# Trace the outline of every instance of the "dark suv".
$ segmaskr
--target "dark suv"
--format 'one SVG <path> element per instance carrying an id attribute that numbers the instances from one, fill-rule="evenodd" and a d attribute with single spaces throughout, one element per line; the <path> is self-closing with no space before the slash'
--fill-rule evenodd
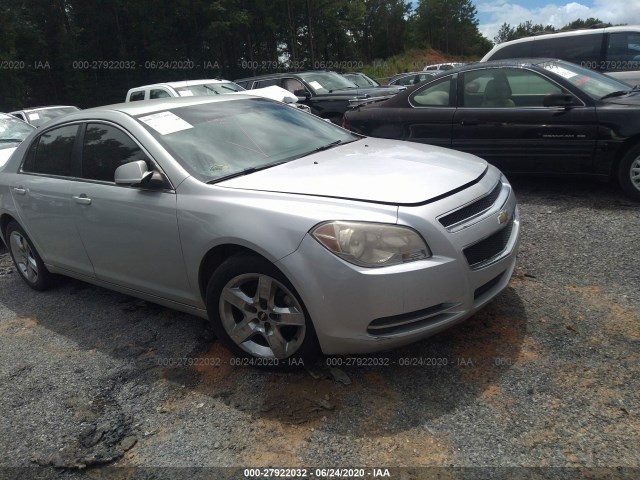
<path id="1" fill-rule="evenodd" d="M 378 87 L 372 88 L 361 88 L 334 71 L 305 71 L 307 72 L 284 73 L 265 75 L 235 80 L 235 82 L 248 90 L 276 85 L 293 93 L 299 97 L 299 102 L 308 105 L 313 113 L 323 118 L 330 119 L 333 123 L 341 124 L 343 115 L 350 105 L 366 100 L 381 99 L 386 99 L 396 94 L 399 90 L 393 87 L 385 88 Z"/>

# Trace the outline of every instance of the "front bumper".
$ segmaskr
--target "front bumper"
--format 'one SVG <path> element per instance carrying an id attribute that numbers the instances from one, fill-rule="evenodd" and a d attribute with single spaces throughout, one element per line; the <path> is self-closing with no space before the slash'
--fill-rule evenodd
<path id="1" fill-rule="evenodd" d="M 466 319 L 488 302 L 507 286 L 515 266 L 520 233 L 520 222 L 514 195 L 505 179 L 499 196 L 490 207 L 464 221 L 445 228 L 439 219 L 496 189 L 497 175 L 487 175 L 482 181 L 470 188 L 434 203 L 415 207 L 399 207 L 398 224 L 410 226 L 422 234 L 434 254 L 430 259 L 382 268 L 362 268 L 346 262 L 331 253 L 307 234 L 297 251 L 281 260 L 278 265 L 299 292 L 313 322 L 324 354 L 347 354 L 366 353 L 398 347 L 432 335 Z M 499 251 L 489 251 L 480 263 L 477 254 L 472 255 L 474 264 L 469 263 L 471 247 L 485 251 L 484 244 L 496 243 L 491 239 L 501 235 L 504 239 Z"/>

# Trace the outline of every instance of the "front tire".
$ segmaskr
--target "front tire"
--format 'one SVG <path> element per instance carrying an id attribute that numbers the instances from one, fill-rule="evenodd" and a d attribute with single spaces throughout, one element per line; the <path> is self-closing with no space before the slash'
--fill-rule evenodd
<path id="1" fill-rule="evenodd" d="M 41 291 L 49 289 L 53 284 L 54 276 L 47 269 L 38 253 L 27 235 L 20 225 L 16 221 L 11 221 L 7 226 L 5 237 L 7 240 L 7 246 L 13 260 L 15 266 L 21 277 L 25 282 L 29 286 L 35 290 Z"/>
<path id="2" fill-rule="evenodd" d="M 207 287 L 206 299 L 208 315 L 216 336 L 237 356 L 269 360 L 265 365 L 277 365 L 281 360 L 311 361 L 317 356 L 319 349 L 316 334 L 308 313 L 295 289 L 282 273 L 271 263 L 260 256 L 248 254 L 239 254 L 229 258 L 215 271 Z"/>
<path id="3" fill-rule="evenodd" d="M 640 201 L 640 143 L 630 149 L 620 162 L 618 170 L 618 180 L 621 187 L 625 193 L 636 201 Z"/>

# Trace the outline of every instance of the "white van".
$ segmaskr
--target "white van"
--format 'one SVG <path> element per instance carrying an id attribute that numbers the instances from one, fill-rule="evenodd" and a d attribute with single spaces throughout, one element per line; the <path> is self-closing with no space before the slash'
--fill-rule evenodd
<path id="1" fill-rule="evenodd" d="M 481 62 L 514 58 L 555 58 L 565 60 L 581 66 L 605 73 L 631 85 L 640 85 L 640 25 L 585 29 L 549 34 L 545 34 L 523 38 L 503 43 L 496 46 L 482 58 Z"/>

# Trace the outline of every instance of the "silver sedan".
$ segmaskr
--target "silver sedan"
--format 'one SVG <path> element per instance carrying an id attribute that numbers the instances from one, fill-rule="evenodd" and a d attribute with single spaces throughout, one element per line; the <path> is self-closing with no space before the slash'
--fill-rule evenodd
<path id="1" fill-rule="evenodd" d="M 420 144 L 361 137 L 311 115 L 270 100 L 238 95 L 213 98 L 175 98 L 108 106 L 70 114 L 29 135 L 0 172 L 0 230 L 23 280 L 37 291 L 49 288 L 60 273 L 209 319 L 217 335 L 235 354 L 279 361 L 310 358 L 321 351 L 327 354 L 363 353 L 396 347 L 436 333 L 469 317 L 506 287 L 514 268 L 519 237 L 519 217 L 514 194 L 504 175 L 483 160 L 467 154 Z"/>

